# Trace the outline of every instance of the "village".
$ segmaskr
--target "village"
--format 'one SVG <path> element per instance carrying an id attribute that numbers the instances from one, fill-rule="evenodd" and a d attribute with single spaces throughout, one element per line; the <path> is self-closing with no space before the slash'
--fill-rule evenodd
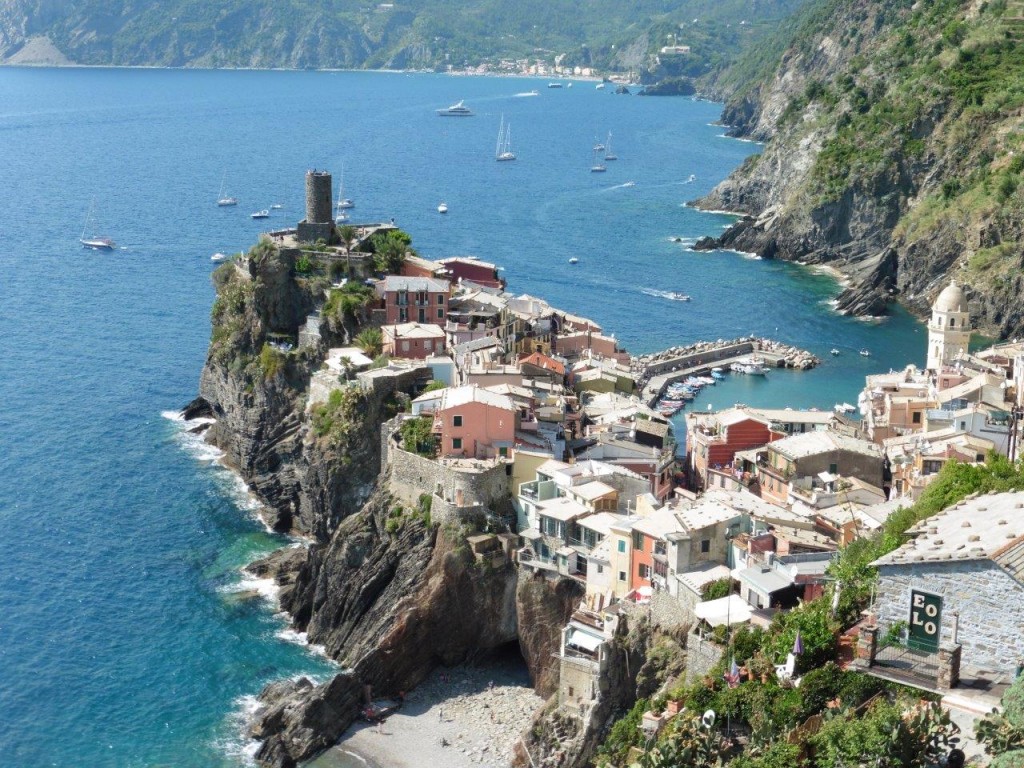
<path id="1" fill-rule="evenodd" d="M 602 697 L 611 656 L 607 651 L 622 615 L 643 615 L 663 626 L 688 627 L 686 680 L 697 680 L 729 659 L 729 637 L 744 626 L 768 628 L 779 615 L 820 598 L 837 608 L 845 587 L 829 570 L 843 548 L 880 532 L 891 516 L 914 505 L 947 462 L 981 466 L 993 454 L 1015 461 L 1024 394 L 1024 343 L 1007 343 L 970 353 L 971 316 L 965 293 L 951 283 L 936 298 L 928 328 L 927 365 L 868 376 L 858 402 L 859 420 L 848 412 L 734 407 L 716 411 L 686 403 L 684 439 L 678 439 L 663 394 L 673 386 L 693 393 L 755 361 L 774 369 L 814 366 L 813 355 L 769 340 L 748 338 L 697 344 L 639 358 L 631 357 L 598 322 L 557 309 L 538 297 L 510 293 L 498 267 L 472 256 L 427 260 L 409 252 L 393 274 L 362 281 L 371 288 L 370 324 L 380 329 L 380 358 L 356 346 L 330 349 L 322 369 L 314 374 L 307 408 L 314 409 L 348 386 L 408 393 L 407 409 L 382 426 L 383 468 L 398 499 L 414 509 L 428 499 L 434 523 L 475 520 L 469 543 L 479 563 L 516 563 L 521 577 L 574 581 L 581 598 L 559 644 L 558 710 L 585 723 Z M 979 716 L 991 711 L 1024 662 L 1024 492 L 969 497 L 913 527 L 907 541 L 872 564 L 879 576 L 869 604 L 838 639 L 841 666 L 938 695 L 946 706 Z M 800 633 L 789 654 L 769 660 L 779 681 L 800 678 Z M 317 345 L 322 317 L 313 313 L 297 337 L 298 347 Z M 641 721 L 647 737 L 655 737 L 671 713 L 651 711 Z M 272 235 L 284 248 L 312 238 L 281 231 Z"/>

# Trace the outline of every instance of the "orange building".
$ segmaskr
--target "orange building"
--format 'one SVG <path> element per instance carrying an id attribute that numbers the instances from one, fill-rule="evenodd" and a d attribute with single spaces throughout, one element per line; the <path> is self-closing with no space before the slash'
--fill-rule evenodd
<path id="1" fill-rule="evenodd" d="M 441 439 L 440 456 L 447 457 L 487 458 L 504 457 L 511 458 L 519 414 L 517 408 L 508 396 L 490 392 L 475 385 L 443 389 L 443 397 L 435 413 L 434 432 L 439 434 Z"/>

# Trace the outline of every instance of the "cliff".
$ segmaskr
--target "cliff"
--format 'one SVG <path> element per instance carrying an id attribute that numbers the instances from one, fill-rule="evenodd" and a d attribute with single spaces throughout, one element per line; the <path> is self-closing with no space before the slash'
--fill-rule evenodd
<path id="1" fill-rule="evenodd" d="M 321 686 L 305 680 L 271 683 L 261 695 L 262 707 L 250 731 L 261 743 L 256 759 L 264 766 L 291 766 L 333 744 L 358 714 L 368 685 L 375 695 L 396 695 L 419 684 L 435 665 L 459 665 L 485 651 L 517 642 L 539 690 L 552 690 L 552 651 L 556 649 L 560 630 L 581 594 L 574 582 L 518 584 L 518 571 L 501 550 L 480 557 L 472 551 L 466 536 L 495 528 L 509 504 L 508 478 L 502 466 L 485 473 L 447 476 L 438 464 L 402 451 L 390 436 L 391 419 L 409 400 L 402 388 L 416 385 L 417 375 L 394 375 L 386 385 L 339 381 L 326 401 L 308 406 L 310 379 L 331 346 L 351 341 L 366 313 L 357 279 L 351 292 L 328 290 L 329 264 L 310 263 L 299 250 L 282 249 L 265 240 L 246 256 L 217 270 L 210 349 L 201 379 L 200 396 L 186 408 L 186 417 L 209 416 L 216 420 L 206 434 L 266 506 L 266 517 L 276 528 L 304 533 L 313 540 L 309 547 L 289 547 L 249 567 L 255 573 L 278 581 L 282 608 L 292 615 L 293 624 L 343 666 L 343 672 Z M 302 329 L 311 313 L 320 315 L 319 339 Z M 302 338 L 297 348 L 282 347 L 282 338 Z M 465 498 L 469 512 L 453 504 L 454 498 Z"/>
<path id="2" fill-rule="evenodd" d="M 747 214 L 719 238 L 702 241 L 699 248 L 725 247 L 805 263 L 831 264 L 850 278 L 839 298 L 839 310 L 860 315 L 879 315 L 893 299 L 924 316 L 938 291 L 955 277 L 966 289 L 978 327 L 995 336 L 1012 336 L 1024 330 L 1024 312 L 1016 298 L 1024 284 L 1020 274 L 1023 198 L 1019 183 L 1024 161 L 1018 158 L 1019 112 L 1024 105 L 1016 80 L 1024 55 L 1016 41 L 1018 12 L 1000 2 L 884 3 L 877 0 L 824 0 L 804 8 L 779 60 L 743 62 L 753 81 L 735 88 L 722 117 L 733 135 L 766 141 L 763 153 L 751 158 L 695 206 Z"/>

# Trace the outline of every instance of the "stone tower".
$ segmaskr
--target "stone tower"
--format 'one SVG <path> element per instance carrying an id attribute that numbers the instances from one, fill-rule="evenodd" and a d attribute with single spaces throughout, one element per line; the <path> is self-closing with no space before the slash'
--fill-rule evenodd
<path id="1" fill-rule="evenodd" d="M 943 365 L 951 362 L 959 351 L 967 351 L 971 333 L 971 327 L 968 302 L 962 290 L 954 281 L 943 289 L 932 306 L 932 316 L 928 326 L 927 369 L 935 371 L 940 370 Z"/>
<path id="2" fill-rule="evenodd" d="M 332 177 L 330 173 L 325 171 L 311 170 L 306 172 L 306 218 L 298 223 L 296 235 L 297 239 L 304 242 L 313 242 L 320 240 L 330 243 L 333 235 L 332 204 Z"/>

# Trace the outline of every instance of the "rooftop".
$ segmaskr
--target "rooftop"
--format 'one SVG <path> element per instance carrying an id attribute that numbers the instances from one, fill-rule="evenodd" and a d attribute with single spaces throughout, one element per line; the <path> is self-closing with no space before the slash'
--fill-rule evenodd
<path id="1" fill-rule="evenodd" d="M 595 481 L 584 483 L 579 485 L 571 486 L 571 492 L 587 501 L 594 501 L 605 497 L 612 494 L 617 494 L 617 490 L 613 487 L 603 482 L 595 480 Z"/>
<path id="2" fill-rule="evenodd" d="M 874 565 L 903 565 L 924 562 L 946 562 L 990 559 L 1003 567 L 1017 580 L 1024 584 L 1024 492 L 1008 492 L 970 497 L 917 524 L 909 532 L 914 538 L 895 550 L 875 561 Z"/>
<path id="3" fill-rule="evenodd" d="M 472 403 L 480 403 L 493 407 L 515 412 L 516 408 L 511 399 L 507 396 L 491 392 L 476 385 L 464 386 L 440 390 L 444 395 L 439 407 L 440 411 L 462 406 Z"/>
<path id="4" fill-rule="evenodd" d="M 423 277 L 413 277 L 393 275 L 389 275 L 376 284 L 385 292 L 402 291 L 416 292 L 420 291 L 448 293 L 451 287 L 447 280 Z"/>
<path id="5" fill-rule="evenodd" d="M 676 578 L 680 582 L 699 595 L 706 584 L 725 578 L 730 578 L 731 574 L 730 569 L 726 566 L 718 563 L 704 562 L 692 570 L 677 574 Z"/>
<path id="6" fill-rule="evenodd" d="M 768 450 L 776 452 L 789 459 L 796 460 L 837 450 L 858 453 L 869 456 L 880 458 L 882 454 L 881 447 L 871 442 L 850 437 L 826 430 L 809 432 L 784 438 L 769 444 Z"/>
<path id="7" fill-rule="evenodd" d="M 539 515 L 565 522 L 589 514 L 590 510 L 584 505 L 569 497 L 559 497 L 541 502 L 537 506 Z"/>
<path id="8" fill-rule="evenodd" d="M 793 583 L 791 579 L 767 565 L 763 566 L 758 565 L 743 569 L 736 572 L 736 578 L 752 586 L 757 590 L 766 594 L 770 594 L 789 587 Z"/>
<path id="9" fill-rule="evenodd" d="M 445 331 L 439 326 L 431 324 L 423 324 L 416 322 L 405 323 L 392 325 L 386 325 L 381 328 L 384 335 L 396 340 L 401 339 L 426 339 L 445 338 Z"/>

